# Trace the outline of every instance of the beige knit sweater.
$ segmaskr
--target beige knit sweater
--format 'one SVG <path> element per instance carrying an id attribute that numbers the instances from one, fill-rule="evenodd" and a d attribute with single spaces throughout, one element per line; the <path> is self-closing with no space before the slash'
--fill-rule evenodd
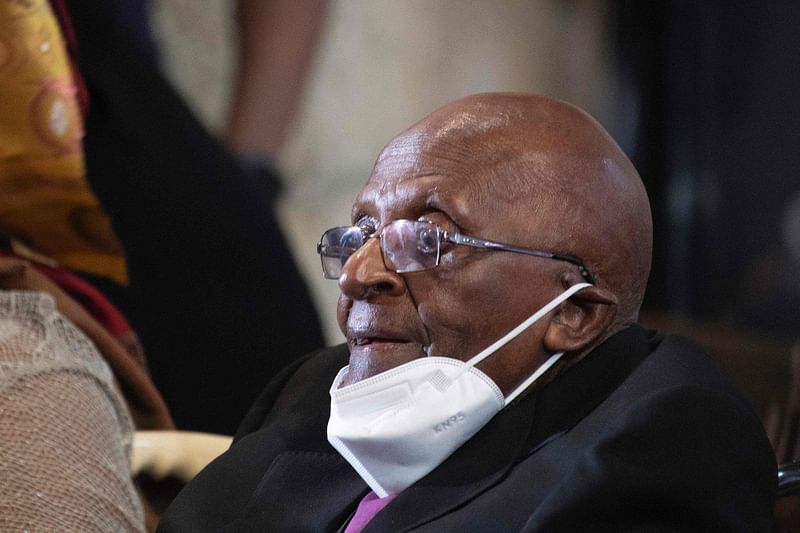
<path id="1" fill-rule="evenodd" d="M 86 336 L 56 310 L 53 299 L 47 294 L 30 291 L 0 291 L 0 531 L 145 531 L 141 504 L 132 484 L 128 459 L 133 428 L 130 416 L 116 387 L 109 367 Z"/>

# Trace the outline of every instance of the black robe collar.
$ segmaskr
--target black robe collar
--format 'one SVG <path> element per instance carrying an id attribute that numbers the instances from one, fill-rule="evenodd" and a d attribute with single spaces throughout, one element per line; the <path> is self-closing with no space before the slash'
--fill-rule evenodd
<path id="1" fill-rule="evenodd" d="M 505 477 L 515 464 L 559 439 L 601 403 L 624 381 L 660 340 L 637 326 L 619 332 L 535 394 L 523 395 L 499 413 L 479 432 L 436 469 L 400 494 L 368 523 L 363 532 L 404 531 L 421 526 L 451 512 L 493 487 Z M 313 379 L 300 369 L 291 395 L 275 403 L 263 429 L 269 435 L 273 424 L 286 425 L 276 432 L 286 440 L 282 451 L 273 460 L 236 520 L 222 531 L 257 531 L 267 524 L 274 530 L 342 531 L 360 500 L 370 490 L 353 469 L 327 442 L 324 432 L 327 410 L 314 410 L 315 415 L 300 423 L 297 416 L 290 416 L 295 406 L 328 403 L 327 391 L 319 389 L 319 378 Z M 321 375 L 333 374 L 347 359 L 343 348 L 324 362 L 325 369 Z M 245 436 L 239 446 L 247 445 Z M 260 447 L 267 444 L 256 440 Z"/>
<path id="2" fill-rule="evenodd" d="M 632 326 L 612 336 L 578 363 L 545 386 L 537 394 L 523 396 L 504 409 L 479 432 L 436 469 L 400 494 L 368 523 L 363 532 L 403 531 L 417 527 L 447 513 L 474 498 L 500 481 L 514 464 L 556 440 L 591 412 L 623 382 L 659 343 L 662 338 L 637 326 Z"/>

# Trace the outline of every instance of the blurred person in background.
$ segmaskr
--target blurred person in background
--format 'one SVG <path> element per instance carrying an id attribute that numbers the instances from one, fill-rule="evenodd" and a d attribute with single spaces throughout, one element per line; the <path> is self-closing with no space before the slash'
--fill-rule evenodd
<path id="1" fill-rule="evenodd" d="M 171 429 L 175 427 L 162 398 L 150 380 L 142 347 L 123 313 L 85 278 L 101 277 L 121 286 L 126 282 L 124 255 L 106 216 L 86 182 L 82 141 L 86 94 L 63 37 L 72 33 L 63 5 L 54 5 L 58 18 L 46 1 L 22 3 L 0 3 L 0 280 L 0 514 L 1 530 L 116 531 L 144 531 L 146 516 L 130 475 L 129 457 L 133 429 Z"/>
<path id="2" fill-rule="evenodd" d="M 112 219 L 114 230 L 125 247 L 129 284 L 124 288 L 100 278 L 91 280 L 126 311 L 148 351 L 152 377 L 167 402 L 179 428 L 232 434 L 249 404 L 272 374 L 293 358 L 323 343 L 315 310 L 272 209 L 280 188 L 280 179 L 270 157 L 300 93 L 304 74 L 324 10 L 318 1 L 303 7 L 293 2 L 242 2 L 242 63 L 240 89 L 232 120 L 230 149 L 214 138 L 198 121 L 160 72 L 146 17 L 146 2 L 105 2 L 100 6 L 68 1 L 79 49 L 79 66 L 90 96 L 85 139 L 87 178 Z M 251 101 L 270 102 L 266 90 L 275 92 L 274 110 L 255 111 Z M 284 41 L 266 42 L 269 33 Z M 294 39 L 283 39 L 284 32 L 294 35 Z"/>
<path id="3" fill-rule="evenodd" d="M 161 363 L 153 364 L 186 428 L 231 433 L 249 402 L 239 399 L 248 383 L 232 390 L 225 378 L 232 366 L 251 375 L 253 395 L 278 367 L 322 341 L 316 316 L 275 221 L 269 216 L 276 183 L 272 170 L 261 165 L 243 165 L 204 132 L 146 59 L 111 37 L 124 51 L 117 57 L 112 49 L 86 54 L 103 66 L 87 69 L 93 84 L 89 91 L 77 71 L 77 36 L 70 18 L 85 24 L 104 13 L 70 13 L 63 1 L 40 1 L 3 4 L 0 16 L 0 70 L 3 111 L 0 126 L 0 287 L 2 293 L 0 404 L 3 414 L 0 478 L 3 486 L 2 523 L 12 528 L 33 526 L 66 530 L 138 530 L 146 526 L 127 460 L 134 429 L 170 429 L 176 427 L 160 393 L 154 386 L 136 329 L 143 330 Z M 100 174 L 122 214 L 119 225 L 130 239 L 123 245 L 107 212 L 87 182 L 87 173 Z M 260 280 L 270 275 L 281 276 L 278 293 L 291 295 L 293 320 L 269 319 L 276 306 Z M 135 81 L 111 79 L 120 72 L 106 70 L 109 62 L 123 71 L 136 63 Z M 101 134 L 103 120 L 120 121 Z M 124 113 L 108 106 L 119 96 Z M 159 117 L 150 125 L 137 122 L 146 117 Z M 129 98 L 143 107 L 125 108 Z M 143 172 L 130 161 L 140 161 L 149 172 Z M 126 261 L 125 250 L 132 250 L 133 264 Z M 154 527 L 155 517 L 148 512 L 148 527 Z"/>

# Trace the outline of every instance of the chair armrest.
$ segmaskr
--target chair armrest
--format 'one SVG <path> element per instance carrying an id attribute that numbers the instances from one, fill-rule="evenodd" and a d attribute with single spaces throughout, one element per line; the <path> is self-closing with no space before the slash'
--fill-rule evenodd
<path id="1" fill-rule="evenodd" d="M 131 456 L 131 469 L 134 476 L 145 473 L 158 480 L 171 475 L 187 483 L 210 462 L 230 447 L 232 440 L 232 436 L 196 432 L 174 431 L 135 431 Z"/>

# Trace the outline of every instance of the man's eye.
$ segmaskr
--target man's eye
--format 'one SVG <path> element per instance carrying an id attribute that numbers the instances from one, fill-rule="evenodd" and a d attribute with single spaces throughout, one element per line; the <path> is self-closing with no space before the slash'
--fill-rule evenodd
<path id="1" fill-rule="evenodd" d="M 419 230 L 417 236 L 417 247 L 418 251 L 427 254 L 434 254 L 438 251 L 439 237 L 437 228 L 424 228 Z"/>

